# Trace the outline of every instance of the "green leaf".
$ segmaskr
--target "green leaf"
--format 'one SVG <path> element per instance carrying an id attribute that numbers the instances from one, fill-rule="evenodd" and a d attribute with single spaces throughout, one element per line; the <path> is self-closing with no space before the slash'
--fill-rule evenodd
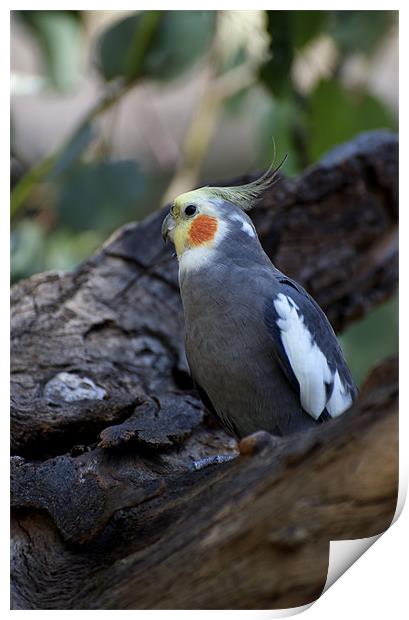
<path id="1" fill-rule="evenodd" d="M 92 141 L 95 136 L 94 128 L 90 122 L 81 125 L 68 142 L 59 152 L 46 158 L 36 166 L 30 170 L 20 179 L 11 192 L 11 201 L 10 210 L 11 218 L 14 218 L 37 185 L 43 182 L 47 179 L 52 180 L 74 163 Z"/>
<path id="2" fill-rule="evenodd" d="M 144 178 L 134 161 L 124 161 L 92 163 L 78 166 L 75 170 L 63 177 L 59 184 L 59 197 L 57 201 L 57 214 L 59 226 L 76 231 L 93 229 L 109 233 L 117 226 L 137 216 L 138 203 L 144 190 Z"/>
<path id="3" fill-rule="evenodd" d="M 327 80 L 319 83 L 312 93 L 309 103 L 310 110 L 308 120 L 308 129 L 310 137 L 310 154 L 312 161 L 316 160 L 332 147 L 353 137 L 360 132 L 380 128 L 396 129 L 395 121 L 388 109 L 376 98 L 364 92 L 353 92 L 347 90 L 334 80 Z"/>
<path id="4" fill-rule="evenodd" d="M 158 11 L 147 11 L 129 16 L 117 22 L 103 33 L 98 43 L 98 61 L 99 69 L 105 79 L 109 81 L 115 78 L 123 77 L 130 81 L 136 80 L 144 74 L 144 65 L 154 32 L 157 30 L 162 14 Z"/>
<path id="5" fill-rule="evenodd" d="M 209 48 L 215 33 L 217 11 L 206 11 L 196 10 L 194 11 L 167 11 L 160 23 L 159 29 L 155 38 L 155 44 L 146 59 L 146 72 L 148 76 L 165 80 L 175 78 L 192 66 Z"/>
<path id="6" fill-rule="evenodd" d="M 223 101 L 223 109 L 226 114 L 233 116 L 239 114 L 242 110 L 243 106 L 246 102 L 249 94 L 253 89 L 253 85 L 251 84 L 243 88 L 232 95 Z M 247 61 L 247 52 L 244 46 L 240 46 L 234 55 L 230 56 L 225 63 L 221 64 L 219 68 L 220 74 L 231 70 L 243 64 Z"/>
<path id="7" fill-rule="evenodd" d="M 291 77 L 290 72 L 294 54 L 292 23 L 291 12 L 287 11 L 267 11 L 268 29 L 271 39 L 269 48 L 270 52 L 270 59 L 262 65 L 259 76 L 261 81 L 274 95 L 281 96 L 287 95 L 292 89 Z"/>
<path id="8" fill-rule="evenodd" d="M 20 279 L 29 277 L 35 273 L 46 270 L 69 270 L 88 257 L 103 242 L 104 236 L 98 231 L 87 231 L 76 233 L 63 229 L 51 230 L 46 233 L 43 227 L 36 221 L 32 219 L 25 219 L 18 223 L 12 233 L 11 240 L 11 280 L 13 284 Z"/>
<path id="9" fill-rule="evenodd" d="M 345 11 L 330 11 L 330 20 L 329 33 L 333 37 L 343 53 L 351 53 L 362 52 L 368 54 L 373 52 L 398 16 L 398 11 L 361 10 Z"/>
<path id="10" fill-rule="evenodd" d="M 295 123 L 299 118 L 299 110 L 292 99 L 276 99 L 270 101 L 264 112 L 260 117 L 259 136 L 260 134 L 260 147 L 263 154 L 263 163 L 266 167 L 271 163 L 274 152 L 274 144 L 276 149 L 276 163 L 280 162 L 287 153 L 288 157 L 283 169 L 284 175 L 293 175 L 300 171 L 299 157 L 294 140 Z"/>
<path id="11" fill-rule="evenodd" d="M 123 77 L 130 82 L 142 77 L 165 80 L 175 78 L 186 70 L 208 50 L 215 31 L 216 11 L 145 11 L 129 16 L 115 24 L 104 32 L 99 42 L 99 69 L 106 80 Z"/>
<path id="12" fill-rule="evenodd" d="M 63 149 L 58 155 L 54 165 L 49 174 L 49 178 L 51 179 L 61 173 L 74 163 L 91 143 L 94 139 L 96 135 L 94 127 L 90 121 L 81 125 L 69 140 Z"/>
<path id="13" fill-rule="evenodd" d="M 223 101 L 223 111 L 228 115 L 233 117 L 238 115 L 243 112 L 243 110 L 248 102 L 248 98 L 252 90 L 252 86 L 250 85 L 240 90 L 233 95 L 229 97 Z"/>
<path id="14" fill-rule="evenodd" d="M 398 296 L 372 311 L 362 320 L 350 326 L 342 335 L 340 339 L 345 356 L 354 378 L 359 385 L 365 377 L 370 369 L 390 355 L 396 354 L 398 350 L 399 327 L 398 312 Z"/>
<path id="15" fill-rule="evenodd" d="M 37 184 L 41 183 L 44 179 L 52 170 L 56 162 L 56 155 L 51 155 L 44 159 L 35 167 L 30 170 L 20 179 L 11 192 L 10 211 L 11 219 L 15 218 L 24 204 L 35 188 Z"/>
<path id="16" fill-rule="evenodd" d="M 98 231 L 84 231 L 79 233 L 75 233 L 62 229 L 58 229 L 47 236 L 45 248 L 45 269 L 49 269 L 61 271 L 71 270 L 82 261 L 89 257 L 103 242 L 103 235 Z"/>
<path id="17" fill-rule="evenodd" d="M 328 11 L 301 10 L 291 12 L 292 18 L 293 40 L 294 46 L 297 48 L 301 48 L 325 30 L 326 24 L 328 17 Z"/>
<path id="18" fill-rule="evenodd" d="M 82 26 L 79 13 L 75 11 L 63 11 L 33 10 L 31 11 L 20 11 L 19 16 L 31 30 L 41 46 L 46 63 L 51 82 L 57 89 L 63 90 L 71 88 L 77 83 L 81 75 L 82 55 L 83 51 L 82 40 Z"/>
<path id="19" fill-rule="evenodd" d="M 36 272 L 44 270 L 45 266 L 44 251 L 44 244 L 45 238 L 44 231 L 38 223 L 30 219 L 19 222 L 13 231 L 11 237 L 11 281 L 13 283 L 19 279 L 27 277 Z"/>

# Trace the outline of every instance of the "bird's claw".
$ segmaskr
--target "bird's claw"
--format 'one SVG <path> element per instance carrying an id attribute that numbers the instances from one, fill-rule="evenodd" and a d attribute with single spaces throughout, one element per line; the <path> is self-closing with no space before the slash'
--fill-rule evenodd
<path id="1" fill-rule="evenodd" d="M 274 444 L 278 438 L 263 430 L 260 430 L 241 439 L 238 445 L 240 455 L 253 455 L 261 451 L 265 448 Z"/>

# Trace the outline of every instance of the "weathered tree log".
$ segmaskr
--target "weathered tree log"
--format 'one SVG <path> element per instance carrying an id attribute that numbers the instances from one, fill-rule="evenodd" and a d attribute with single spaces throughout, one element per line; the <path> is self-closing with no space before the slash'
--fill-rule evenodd
<path id="1" fill-rule="evenodd" d="M 396 422 L 396 366 L 389 361 L 366 386 L 356 407 L 343 417 L 309 433 L 284 439 L 260 438 L 260 445 L 230 462 L 195 472 L 190 465 L 194 459 L 220 453 L 237 453 L 236 444 L 211 419 L 193 391 L 183 352 L 183 320 L 178 292 L 176 261 L 160 239 L 161 212 L 140 223 L 125 226 L 93 257 L 71 274 L 43 273 L 15 286 L 12 295 L 12 608 L 277 608 L 304 604 L 318 596 L 326 579 L 329 540 L 370 536 L 385 530 L 394 515 L 397 479 Z M 264 247 L 279 268 L 300 281 L 317 298 L 338 331 L 393 294 L 397 281 L 397 137 L 387 132 L 373 132 L 344 145 L 295 180 L 281 179 L 253 216 Z"/>

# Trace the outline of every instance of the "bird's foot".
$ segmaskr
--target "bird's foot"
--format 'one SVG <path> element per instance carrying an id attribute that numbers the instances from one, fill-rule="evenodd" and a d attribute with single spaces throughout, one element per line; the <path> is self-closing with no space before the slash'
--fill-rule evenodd
<path id="1" fill-rule="evenodd" d="M 257 454 L 267 447 L 270 447 L 279 444 L 282 439 L 263 430 L 261 430 L 245 437 L 240 440 L 237 445 L 238 453 L 218 454 L 206 457 L 193 461 L 189 468 L 193 470 L 197 471 L 212 465 L 221 464 L 232 460 L 236 458 L 240 455 L 244 455 L 249 456 Z"/>
<path id="2" fill-rule="evenodd" d="M 266 431 L 260 430 L 245 437 L 240 440 L 238 447 L 240 455 L 253 455 L 258 453 L 268 446 L 271 446 L 280 441 L 278 437 L 272 435 Z"/>
<path id="3" fill-rule="evenodd" d="M 215 455 L 202 458 L 195 461 L 191 464 L 190 468 L 195 471 L 200 470 L 211 465 L 221 464 L 229 461 L 237 457 L 237 454 L 221 454 L 219 455 Z"/>

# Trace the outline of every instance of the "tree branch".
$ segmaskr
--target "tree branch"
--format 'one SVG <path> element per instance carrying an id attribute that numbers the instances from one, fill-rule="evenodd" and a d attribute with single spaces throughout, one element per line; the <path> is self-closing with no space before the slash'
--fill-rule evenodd
<path id="1" fill-rule="evenodd" d="M 396 429 L 397 369 L 393 361 L 383 365 L 367 383 L 355 408 L 348 414 L 308 433 L 282 440 L 264 437 L 243 446 L 242 455 L 229 463 L 194 472 L 191 461 L 223 452 L 237 455 L 237 444 L 215 425 L 193 391 L 183 352 L 183 318 L 177 284 L 177 263 L 159 237 L 163 211 L 142 222 L 124 227 L 93 257 L 74 272 L 41 274 L 14 286 L 12 294 L 12 590 L 13 608 L 276 608 L 303 604 L 318 596 L 326 579 L 329 539 L 369 536 L 384 530 L 391 521 L 396 503 L 397 473 Z M 264 247 L 279 268 L 298 279 L 317 298 L 338 330 L 392 295 L 397 284 L 397 139 L 392 133 L 376 132 L 352 140 L 295 180 L 281 179 L 253 216 Z"/>

